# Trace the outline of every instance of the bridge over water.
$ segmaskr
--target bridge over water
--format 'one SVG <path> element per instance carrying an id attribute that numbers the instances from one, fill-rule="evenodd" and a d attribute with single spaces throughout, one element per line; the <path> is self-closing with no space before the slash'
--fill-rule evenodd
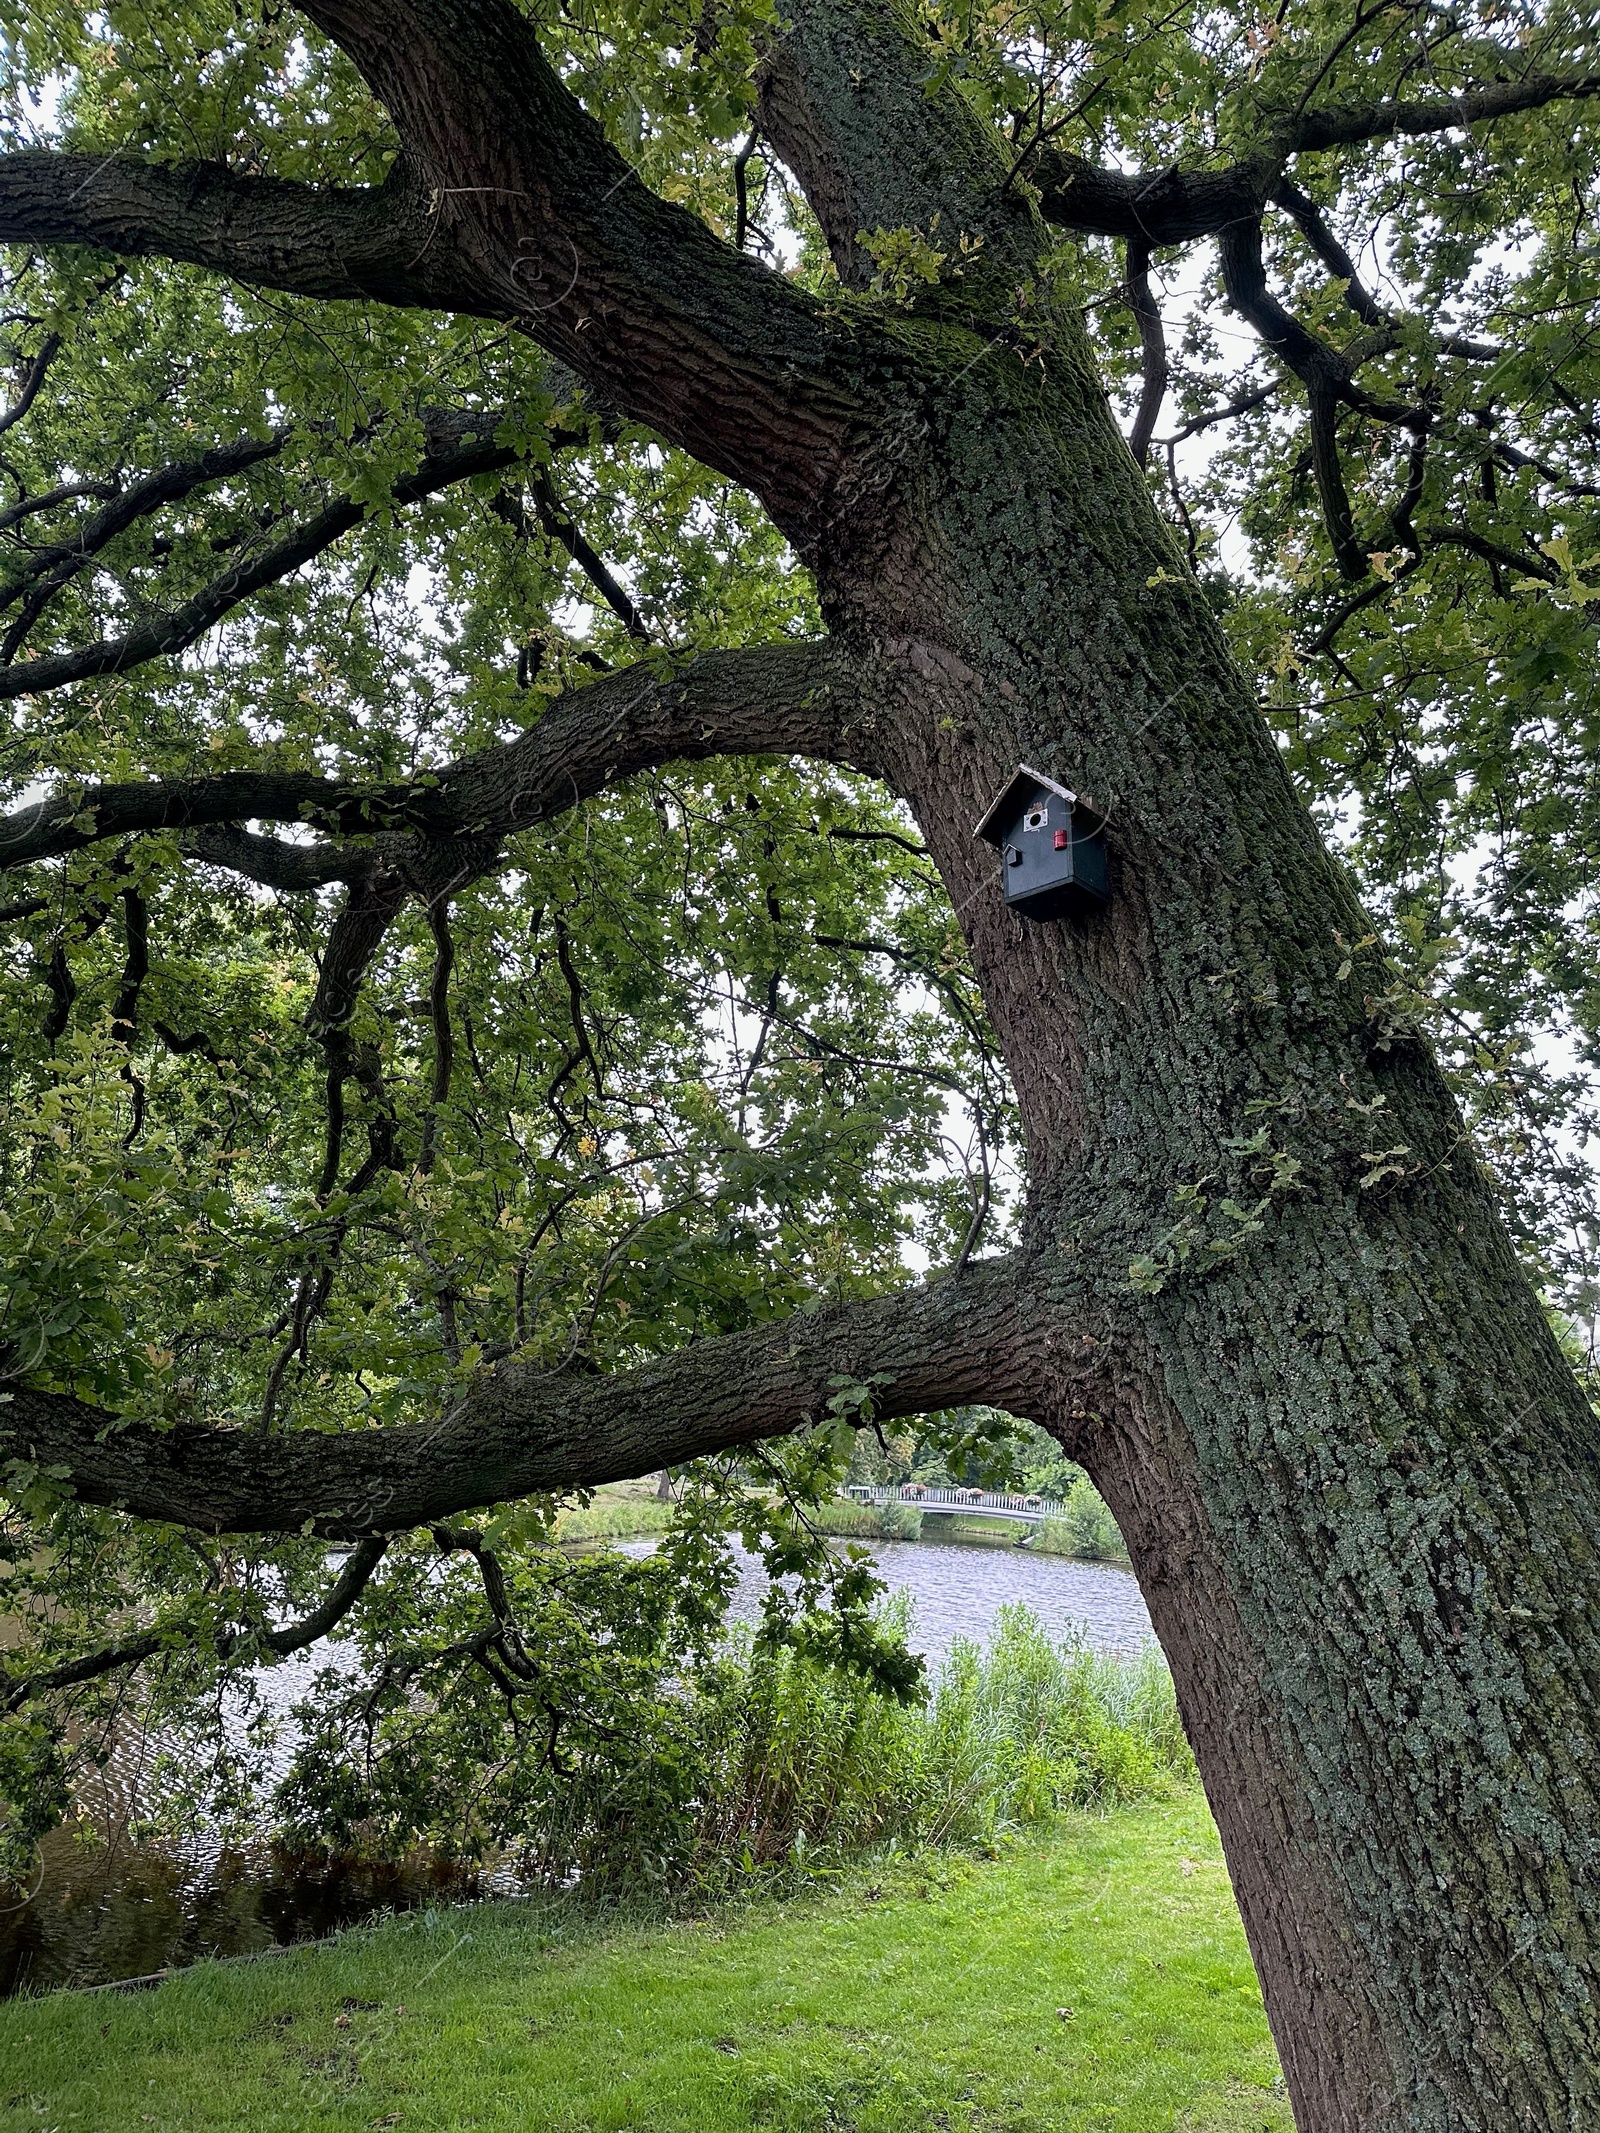
<path id="1" fill-rule="evenodd" d="M 974 1489 L 910 1483 L 898 1486 L 850 1485 L 845 1493 L 854 1501 L 876 1506 L 903 1505 L 926 1516 L 970 1514 L 1034 1525 L 1066 1515 L 1060 1501 L 1033 1495 L 1018 1495 Z"/>

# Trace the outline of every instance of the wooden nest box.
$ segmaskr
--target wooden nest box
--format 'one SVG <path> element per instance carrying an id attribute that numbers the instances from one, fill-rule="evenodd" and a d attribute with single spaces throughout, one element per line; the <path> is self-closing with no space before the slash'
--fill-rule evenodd
<path id="1" fill-rule="evenodd" d="M 1048 919 L 1095 908 L 1110 897 L 1104 818 L 1057 781 L 1023 764 L 995 797 L 973 832 L 1002 852 L 1002 886 L 1007 906 L 1022 917 Z"/>

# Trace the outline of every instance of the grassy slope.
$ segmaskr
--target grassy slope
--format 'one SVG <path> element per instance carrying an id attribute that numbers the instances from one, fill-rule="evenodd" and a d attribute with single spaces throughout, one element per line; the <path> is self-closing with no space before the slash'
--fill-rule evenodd
<path id="1" fill-rule="evenodd" d="M 70 1995 L 0 2006 L 0 2129 L 267 2128 L 535 2128 L 548 2133 L 720 2133 L 759 2127 L 777 2133 L 915 2133 L 932 2127 L 1014 2133 L 1292 2132 L 1251 1968 L 1206 1808 L 1189 1794 L 1102 1818 L 1080 1817 L 991 1864 L 941 1858 L 855 1878 L 836 1895 L 733 1909 L 672 1925 L 607 1922 L 560 1904 L 488 1906 L 401 1919 L 269 1962 L 199 1968 L 147 1995 Z"/>
<path id="2" fill-rule="evenodd" d="M 659 1532 L 669 1525 L 674 1505 L 658 1499 L 654 1479 L 602 1485 L 588 1506 L 567 1506 L 557 1515 L 556 1538 L 566 1541 L 622 1537 Z"/>

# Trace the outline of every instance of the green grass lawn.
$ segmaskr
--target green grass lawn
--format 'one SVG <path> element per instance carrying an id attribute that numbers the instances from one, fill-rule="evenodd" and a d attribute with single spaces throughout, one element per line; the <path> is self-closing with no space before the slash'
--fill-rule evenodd
<path id="1" fill-rule="evenodd" d="M 516 2128 L 525 2133 L 710 2133 L 751 2127 L 789 2133 L 916 2133 L 922 2128 L 1125 2133 L 1292 2133 L 1254 1977 L 1208 1814 L 1196 1795 L 1084 1818 L 988 1863 L 937 1856 L 857 1873 L 830 1895 L 717 1909 L 695 1920 L 628 1922 L 560 1903 L 489 1905 L 399 1918 L 275 1960 L 199 1967 L 145 1994 L 66 1994 L 0 2005 L 0 2129 L 275 2128 Z"/>

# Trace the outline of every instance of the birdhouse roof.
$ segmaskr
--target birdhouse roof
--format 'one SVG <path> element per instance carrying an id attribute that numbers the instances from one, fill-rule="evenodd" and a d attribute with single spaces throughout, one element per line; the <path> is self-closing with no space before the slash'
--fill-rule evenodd
<path id="1" fill-rule="evenodd" d="M 973 834 L 997 845 L 1001 840 L 1001 825 L 1012 807 L 1020 803 L 1034 790 L 1048 792 L 1065 800 L 1070 806 L 1076 803 L 1077 795 L 1054 779 L 1026 765 L 1021 765 L 995 797 L 976 826 Z"/>

